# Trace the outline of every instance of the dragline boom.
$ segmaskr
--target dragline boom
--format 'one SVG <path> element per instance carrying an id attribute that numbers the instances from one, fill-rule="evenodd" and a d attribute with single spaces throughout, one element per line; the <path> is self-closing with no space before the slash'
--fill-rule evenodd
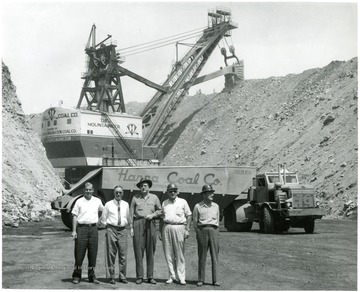
<path id="1" fill-rule="evenodd" d="M 175 64 L 173 69 L 168 78 L 163 85 L 164 88 L 169 88 L 168 92 L 157 92 L 145 108 L 141 115 L 143 119 L 144 136 L 143 145 L 161 145 L 164 138 L 164 132 L 167 120 L 171 116 L 177 105 L 188 91 L 190 87 L 194 85 L 197 77 L 209 58 L 211 54 L 224 36 L 229 36 L 229 31 L 238 27 L 231 20 L 231 15 L 229 11 L 221 10 L 217 9 L 216 13 L 208 12 L 209 26 L 203 31 L 203 35 L 183 58 Z"/>

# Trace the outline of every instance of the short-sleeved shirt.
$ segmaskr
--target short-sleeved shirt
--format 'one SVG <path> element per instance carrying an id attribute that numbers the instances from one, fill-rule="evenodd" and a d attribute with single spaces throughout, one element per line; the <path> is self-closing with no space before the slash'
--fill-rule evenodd
<path id="1" fill-rule="evenodd" d="M 105 205 L 101 220 L 102 224 L 109 224 L 124 227 L 128 225 L 129 221 L 129 204 L 121 199 L 120 203 L 121 224 L 119 225 L 118 225 L 119 213 L 118 209 L 119 205 L 118 201 L 114 199 L 105 204 Z"/>
<path id="2" fill-rule="evenodd" d="M 193 212 L 193 219 L 197 224 L 197 226 L 206 225 L 212 225 L 219 226 L 220 216 L 220 214 L 219 205 L 213 202 L 212 201 L 210 206 L 206 205 L 203 201 L 195 205 Z"/>
<path id="3" fill-rule="evenodd" d="M 103 211 L 104 207 L 100 199 L 96 197 L 92 196 L 90 200 L 88 200 L 84 197 L 82 197 L 76 201 L 76 202 L 71 213 L 77 216 L 77 222 L 80 224 L 93 224 L 98 222 L 98 212 Z"/>
<path id="4" fill-rule="evenodd" d="M 187 201 L 181 198 L 177 197 L 174 201 L 175 202 L 172 202 L 168 199 L 164 201 L 162 205 L 163 215 L 163 219 L 165 223 L 172 224 L 184 224 L 187 222 L 186 217 L 190 216 L 192 214 L 188 204 Z"/>
<path id="5" fill-rule="evenodd" d="M 130 219 L 137 219 L 145 217 L 145 216 L 156 212 L 161 215 L 161 206 L 159 198 L 156 195 L 149 193 L 144 197 L 141 194 L 139 195 L 134 196 L 130 205 L 130 212 L 133 212 L 133 218 Z"/>

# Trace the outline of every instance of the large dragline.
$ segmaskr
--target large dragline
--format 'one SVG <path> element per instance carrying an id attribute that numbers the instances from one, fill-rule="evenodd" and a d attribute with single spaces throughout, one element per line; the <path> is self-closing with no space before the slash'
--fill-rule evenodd
<path id="1" fill-rule="evenodd" d="M 123 67 L 124 59 L 121 52 L 111 40 L 111 35 L 97 43 L 96 36 L 96 25 L 92 26 L 85 50 L 87 61 L 86 72 L 82 74 L 83 84 L 76 109 L 67 109 L 59 107 L 53 107 L 46 110 L 42 116 L 42 130 L 41 137 L 49 159 L 55 168 L 65 168 L 65 180 L 72 184 L 76 182 L 88 172 L 102 166 L 144 166 L 162 163 L 162 146 L 168 138 L 165 130 L 168 118 L 172 115 L 190 87 L 225 74 L 225 88 L 230 88 L 243 79 L 243 62 L 236 57 L 234 47 L 229 45 L 229 57 L 225 47 L 219 48 L 225 60 L 225 66 L 218 71 L 201 76 L 199 74 L 211 55 L 222 39 L 232 36 L 230 31 L 238 27 L 231 19 L 231 12 L 223 8 L 208 12 L 208 24 L 206 28 L 199 32 L 200 37 L 193 45 L 187 44 L 191 49 L 180 59 L 175 62 L 165 82 L 160 85 Z M 127 76 L 157 90 L 155 94 L 142 112 L 141 116 L 135 116 L 127 114 L 122 89 L 121 77 Z M 195 33 L 181 34 L 178 39 L 172 38 L 172 43 L 176 43 L 176 48 L 185 39 L 194 35 Z M 234 60 L 234 64 L 227 66 L 228 59 Z"/>

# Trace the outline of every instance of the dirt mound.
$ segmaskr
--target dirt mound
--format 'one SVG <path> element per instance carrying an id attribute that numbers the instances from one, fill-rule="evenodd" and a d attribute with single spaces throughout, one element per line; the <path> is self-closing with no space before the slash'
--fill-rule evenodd
<path id="1" fill-rule="evenodd" d="M 175 115 L 170 119 L 168 136 L 173 137 L 165 146 L 165 165 L 256 165 L 259 171 L 277 170 L 277 163 L 287 163 L 287 169 L 298 172 L 302 181 L 315 187 L 328 217 L 356 217 L 357 203 L 357 157 L 358 153 L 357 136 L 357 84 L 357 67 L 358 61 L 356 57 L 346 62 L 335 61 L 323 68 L 312 69 L 296 75 L 292 74 L 282 77 L 274 77 L 258 80 L 246 80 L 231 92 L 208 96 L 199 99 L 198 96 L 188 97 L 179 106 Z M 176 139 L 176 144 L 170 141 Z"/>
<path id="2" fill-rule="evenodd" d="M 2 171 L 2 219 L 3 225 L 16 226 L 22 221 L 36 221 L 46 218 L 52 218 L 56 213 L 50 208 L 50 202 L 59 195 L 62 185 L 59 177 L 51 165 L 46 156 L 45 150 L 41 143 L 38 136 L 32 129 L 26 119 L 21 107 L 21 103 L 16 94 L 16 88 L 11 79 L 10 73 L 6 65 L 2 62 L 2 122 L 3 126 L 2 141 L 2 154 L 3 158 Z"/>

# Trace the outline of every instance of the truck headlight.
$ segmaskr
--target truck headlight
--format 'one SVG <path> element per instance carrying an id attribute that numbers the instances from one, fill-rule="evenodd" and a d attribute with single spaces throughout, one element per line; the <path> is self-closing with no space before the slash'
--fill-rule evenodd
<path id="1" fill-rule="evenodd" d="M 317 208 L 320 207 L 320 201 L 317 200 L 316 202 L 316 206 Z"/>
<path id="2" fill-rule="evenodd" d="M 292 202 L 288 202 L 290 201 L 286 202 L 286 206 L 287 208 L 291 208 L 292 206 Z"/>

